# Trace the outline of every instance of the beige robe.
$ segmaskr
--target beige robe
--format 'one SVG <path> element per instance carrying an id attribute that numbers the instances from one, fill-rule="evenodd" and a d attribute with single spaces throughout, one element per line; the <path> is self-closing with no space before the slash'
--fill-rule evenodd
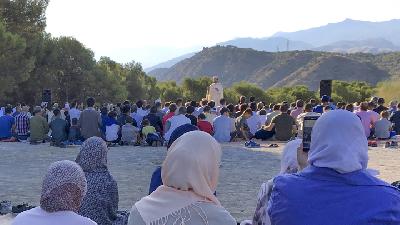
<path id="1" fill-rule="evenodd" d="M 209 101 L 213 100 L 216 104 L 216 106 L 218 106 L 220 105 L 220 101 L 223 97 L 223 88 L 221 83 L 212 83 L 209 87 L 207 98 L 208 102 Z"/>

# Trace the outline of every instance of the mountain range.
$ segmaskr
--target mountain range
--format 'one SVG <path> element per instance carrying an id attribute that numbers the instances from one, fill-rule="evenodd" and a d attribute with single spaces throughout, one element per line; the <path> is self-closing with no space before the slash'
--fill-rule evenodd
<path id="1" fill-rule="evenodd" d="M 271 53 L 273 52 L 258 51 L 248 48 L 239 48 L 232 46 L 216 46 L 209 48 L 205 48 L 200 52 L 195 54 L 193 57 L 182 60 L 170 68 L 159 69 L 157 74 L 151 74 L 161 81 L 172 80 L 180 82 L 186 77 L 196 78 L 202 76 L 209 76 L 218 75 L 225 86 L 229 86 L 236 82 L 244 80 L 258 85 L 264 88 L 298 85 L 305 85 L 314 90 L 318 89 L 320 80 L 329 79 L 351 81 L 364 81 L 374 85 L 381 81 L 394 77 L 400 77 L 400 52 L 380 54 L 370 54 L 364 53 L 348 54 L 312 51 L 294 51 Z"/>
<path id="2" fill-rule="evenodd" d="M 379 81 L 393 76 L 392 68 L 381 68 L 385 54 L 399 56 L 395 54 L 388 54 L 392 52 L 400 51 L 400 20 L 393 20 L 382 22 L 372 22 L 347 19 L 338 23 L 331 23 L 324 26 L 293 32 L 279 32 L 270 37 L 262 38 L 239 38 L 220 43 L 214 48 L 205 48 L 199 53 L 190 53 L 145 70 L 151 75 L 162 81 L 169 80 L 181 81 L 185 76 L 194 77 L 204 75 L 220 75 L 223 83 L 228 85 L 241 80 L 247 80 L 260 84 L 263 88 L 299 84 L 304 84 L 316 88 L 313 80 L 321 77 L 336 79 L 342 78 L 346 80 L 363 80 L 374 84 Z M 371 53 L 365 55 L 360 53 Z"/>

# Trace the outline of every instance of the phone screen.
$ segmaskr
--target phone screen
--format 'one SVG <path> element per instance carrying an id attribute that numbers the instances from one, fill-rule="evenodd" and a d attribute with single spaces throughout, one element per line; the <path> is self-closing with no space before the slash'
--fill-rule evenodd
<path id="1" fill-rule="evenodd" d="M 315 124 L 315 123 L 319 117 L 320 116 L 307 116 L 309 117 L 305 117 L 303 123 L 303 150 L 304 152 L 308 152 L 310 149 L 311 139 L 311 135 L 313 127 Z"/>

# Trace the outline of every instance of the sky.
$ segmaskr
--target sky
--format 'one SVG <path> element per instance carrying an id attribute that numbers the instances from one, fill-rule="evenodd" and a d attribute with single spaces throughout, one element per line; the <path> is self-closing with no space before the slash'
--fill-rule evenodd
<path id="1" fill-rule="evenodd" d="M 187 53 L 197 51 L 204 47 L 212 46 L 217 43 L 241 37 L 268 37 L 279 31 L 290 32 L 325 25 L 329 23 L 340 22 L 347 18 L 368 21 L 383 21 L 400 18 L 400 0 L 252 0 L 51 0 L 47 9 L 47 31 L 55 37 L 62 36 L 71 36 L 77 39 L 94 52 L 97 59 L 101 56 L 107 56 L 116 61 L 122 63 L 133 61 L 140 62 L 145 68 L 181 55 Z"/>

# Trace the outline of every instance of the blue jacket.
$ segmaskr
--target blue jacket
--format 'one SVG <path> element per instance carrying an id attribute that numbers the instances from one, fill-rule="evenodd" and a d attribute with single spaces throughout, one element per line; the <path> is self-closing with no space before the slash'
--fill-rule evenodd
<path id="1" fill-rule="evenodd" d="M 272 225 L 389 225 L 400 224 L 400 194 L 399 190 L 380 180 L 372 176 L 366 170 L 361 170 L 345 174 L 341 174 L 332 169 L 310 166 L 298 174 L 290 174 L 278 176 L 274 180 L 274 185 L 269 202 L 268 213 L 270 216 Z"/>

